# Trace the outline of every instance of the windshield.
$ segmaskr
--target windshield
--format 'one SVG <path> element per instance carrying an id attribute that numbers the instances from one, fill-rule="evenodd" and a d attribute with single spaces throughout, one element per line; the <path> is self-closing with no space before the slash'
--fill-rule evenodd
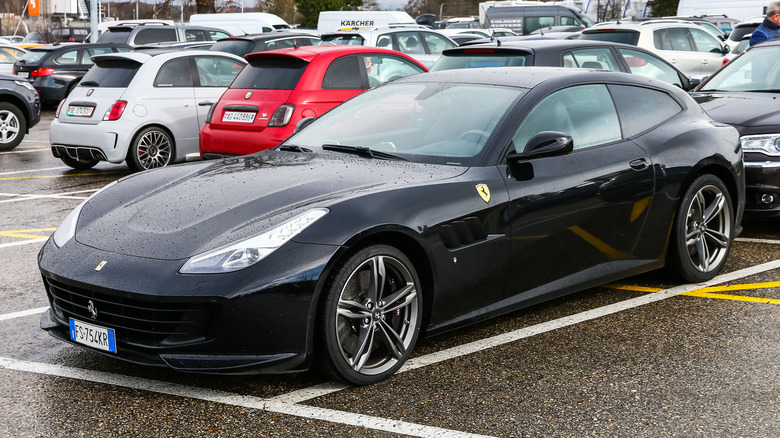
<path id="1" fill-rule="evenodd" d="M 454 165 L 477 165 L 484 154 L 486 145 L 499 124 L 516 102 L 527 91 L 521 88 L 454 83 L 405 83 L 385 85 L 362 94 L 332 110 L 316 120 L 312 124 L 289 139 L 285 144 L 315 150 L 322 150 L 322 145 L 338 145 L 369 148 L 373 151 L 391 154 L 410 161 Z"/>
<path id="2" fill-rule="evenodd" d="M 468 49 L 459 53 L 449 53 L 441 57 L 433 66 L 430 71 L 435 71 L 457 69 L 491 67 L 520 66 L 533 65 L 532 54 L 517 52 L 503 52 L 492 49 Z"/>
<path id="3" fill-rule="evenodd" d="M 619 30 L 605 29 L 603 30 L 593 30 L 582 33 L 578 39 L 583 40 L 592 40 L 612 42 L 627 44 L 632 45 L 637 45 L 639 38 L 639 32 L 631 30 L 625 31 Z"/>
<path id="4" fill-rule="evenodd" d="M 777 92 L 780 88 L 780 46 L 756 46 L 739 57 L 728 63 L 715 75 L 702 85 L 698 91 L 768 91 Z"/>
<path id="5" fill-rule="evenodd" d="M 78 86 L 89 87 L 120 88 L 124 88 L 128 86 L 134 77 L 141 65 L 140 63 L 130 60 L 120 60 L 112 59 L 99 61 L 86 73 L 80 82 Z"/>

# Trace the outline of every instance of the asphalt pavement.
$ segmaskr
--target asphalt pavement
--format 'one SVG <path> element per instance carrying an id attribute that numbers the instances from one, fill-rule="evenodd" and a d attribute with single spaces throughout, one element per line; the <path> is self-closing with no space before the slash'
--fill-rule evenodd
<path id="1" fill-rule="evenodd" d="M 216 376 L 181 373 L 132 365 L 57 341 L 39 328 L 40 315 L 48 305 L 36 263 L 37 251 L 69 211 L 102 186 L 129 173 L 127 166 L 102 163 L 88 171 L 73 171 L 50 154 L 47 129 L 53 115 L 49 110 L 31 135 L 14 151 L 0 153 L 0 334 L 0 437 L 282 437 L 485 436 L 508 437 L 773 437 L 780 436 L 780 336 L 780 233 L 775 219 L 746 220 L 722 275 L 703 285 L 682 285 L 657 272 L 598 287 L 440 336 L 421 340 L 408 364 L 392 379 L 367 387 L 347 387 L 325 381 L 314 373 L 262 376 Z"/>

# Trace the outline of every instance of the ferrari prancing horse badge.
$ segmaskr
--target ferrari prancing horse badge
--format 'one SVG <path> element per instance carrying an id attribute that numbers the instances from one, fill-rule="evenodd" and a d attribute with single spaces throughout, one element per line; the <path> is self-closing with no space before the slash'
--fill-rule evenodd
<path id="1" fill-rule="evenodd" d="M 485 184 L 479 184 L 475 186 L 481 198 L 487 203 L 489 203 L 490 199 L 490 192 L 489 187 Z"/>

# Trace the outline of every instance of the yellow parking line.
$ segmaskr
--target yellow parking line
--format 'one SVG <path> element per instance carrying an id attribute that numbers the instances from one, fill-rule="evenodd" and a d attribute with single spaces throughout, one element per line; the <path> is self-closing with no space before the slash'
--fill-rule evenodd
<path id="1" fill-rule="evenodd" d="M 780 287 L 780 282 L 766 282 L 764 283 L 758 283 L 724 286 L 716 286 L 699 289 L 681 294 L 681 295 L 705 298 L 729 300 L 775 304 L 780 304 L 780 299 L 775 299 L 714 293 L 724 291 L 748 290 Z M 608 284 L 603 286 L 614 289 L 653 293 L 662 291 L 663 289 L 644 287 L 640 286 L 624 285 Z"/>
<path id="2" fill-rule="evenodd" d="M 36 179 L 45 178 L 55 178 L 68 177 L 83 176 L 106 175 L 119 174 L 123 174 L 126 172 L 97 172 L 95 173 L 84 173 L 72 174 L 54 175 L 36 176 L 16 177 L 12 177 L 0 178 L 0 181 L 11 180 Z"/>
<path id="3" fill-rule="evenodd" d="M 32 149 L 49 148 L 52 146 L 48 145 L 34 145 L 32 146 L 19 146 L 15 149 Z"/>
<path id="4" fill-rule="evenodd" d="M 48 234 L 44 235 L 36 234 L 25 234 L 28 233 L 40 232 L 49 231 L 55 231 L 57 228 L 45 228 L 41 229 L 34 229 L 16 230 L 0 231 L 0 236 L 4 237 L 8 237 L 30 239 L 34 239 L 44 237 L 48 237 Z"/>

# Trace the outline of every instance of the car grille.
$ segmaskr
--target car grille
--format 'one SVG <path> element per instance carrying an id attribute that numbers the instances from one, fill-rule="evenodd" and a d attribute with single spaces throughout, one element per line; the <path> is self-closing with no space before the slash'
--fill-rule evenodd
<path id="1" fill-rule="evenodd" d="M 66 324 L 70 318 L 98 324 L 105 327 L 115 329 L 119 342 L 146 347 L 163 347 L 190 343 L 206 340 L 209 330 L 214 328 L 215 305 L 206 303 L 196 303 L 128 298 L 79 288 L 46 278 L 51 304 L 56 316 Z M 93 318 L 90 308 L 97 310 L 97 317 Z"/>

